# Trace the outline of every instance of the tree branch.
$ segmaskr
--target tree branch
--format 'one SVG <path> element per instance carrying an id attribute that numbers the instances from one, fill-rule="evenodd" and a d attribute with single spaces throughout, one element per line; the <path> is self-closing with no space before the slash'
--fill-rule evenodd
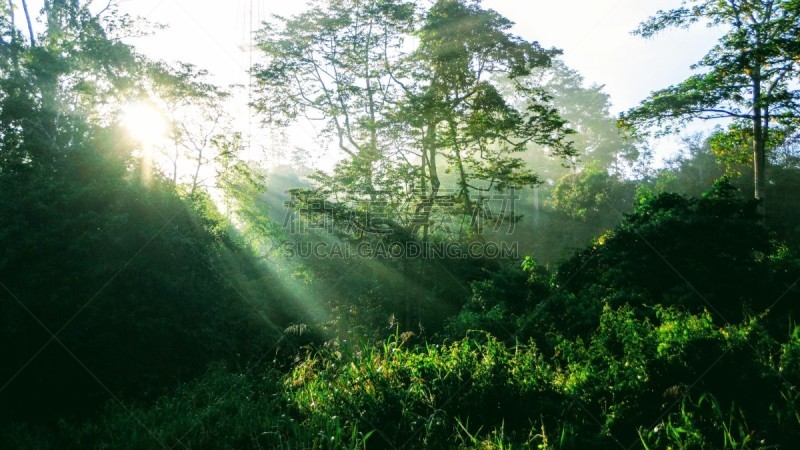
<path id="1" fill-rule="evenodd" d="M 30 37 L 31 47 L 35 47 L 36 45 L 34 32 L 33 31 L 31 19 L 27 5 L 27 0 L 21 0 L 25 16 Z"/>

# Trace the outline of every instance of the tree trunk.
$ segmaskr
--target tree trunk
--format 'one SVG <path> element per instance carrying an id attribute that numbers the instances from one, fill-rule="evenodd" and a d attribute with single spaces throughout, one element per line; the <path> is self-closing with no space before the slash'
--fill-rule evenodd
<path id="1" fill-rule="evenodd" d="M 198 149 L 198 158 L 195 172 L 193 176 L 190 197 L 193 201 L 194 200 L 196 192 L 199 186 L 199 175 L 201 168 L 203 164 L 203 149 Z"/>
<path id="2" fill-rule="evenodd" d="M 16 31 L 15 17 L 13 0 L 8 0 L 9 6 L 9 10 L 11 26 L 12 30 Z"/>
<path id="3" fill-rule="evenodd" d="M 430 182 L 429 192 L 422 191 L 420 195 L 428 197 L 422 199 L 415 209 L 414 216 L 415 223 L 412 229 L 412 233 L 417 234 L 421 228 L 423 233 L 422 240 L 426 242 L 429 234 L 429 224 L 432 211 L 441 184 L 438 175 L 438 171 L 436 157 L 436 126 L 432 121 L 424 132 L 425 137 L 423 142 L 421 168 L 422 177 L 421 184 L 424 190 L 426 181 Z M 427 169 L 427 178 L 425 173 Z"/>
<path id="4" fill-rule="evenodd" d="M 466 174 L 459 148 L 455 146 L 454 151 L 456 158 L 456 167 L 459 174 L 458 185 L 461 191 L 460 193 L 463 203 L 463 214 L 470 216 L 470 229 L 477 235 L 480 231 L 480 224 L 477 207 L 473 205 L 469 191 Z"/>
<path id="5" fill-rule="evenodd" d="M 450 121 L 449 130 L 451 143 L 456 163 L 456 169 L 458 173 L 458 178 L 457 183 L 460 189 L 460 196 L 463 203 L 463 211 L 464 216 L 469 216 L 470 220 L 470 228 L 477 236 L 480 232 L 480 223 L 478 215 L 478 205 L 474 205 L 470 195 L 466 172 L 461 154 L 461 150 L 457 141 L 457 126 L 454 121 Z"/>
<path id="6" fill-rule="evenodd" d="M 31 47 L 35 47 L 36 44 L 35 40 L 35 36 L 32 28 L 32 24 L 26 0 L 22 0 L 22 4 L 25 15 L 30 38 Z"/>
<path id="7" fill-rule="evenodd" d="M 763 117 L 761 106 L 761 80 L 757 75 L 753 82 L 753 95 L 754 105 L 753 128 L 753 157 L 754 179 L 754 198 L 759 201 L 758 212 L 763 218 L 765 214 L 765 161 L 766 137 L 764 132 Z"/>
<path id="8" fill-rule="evenodd" d="M 176 140 L 174 143 L 175 151 L 174 150 L 173 168 L 173 186 L 177 186 L 178 182 L 178 177 L 177 173 L 179 154 L 179 148 L 178 143 Z"/>

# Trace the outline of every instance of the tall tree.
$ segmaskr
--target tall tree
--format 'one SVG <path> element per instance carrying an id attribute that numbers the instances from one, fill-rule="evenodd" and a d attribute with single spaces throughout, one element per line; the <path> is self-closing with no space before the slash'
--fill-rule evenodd
<path id="1" fill-rule="evenodd" d="M 266 57 L 266 62 L 254 68 L 260 98 L 254 104 L 270 125 L 285 125 L 301 117 L 323 123 L 323 135 L 332 136 L 338 148 L 348 159 L 339 169 L 347 175 L 340 178 L 346 190 L 376 198 L 375 172 L 379 171 L 391 146 L 387 134 L 387 110 L 396 100 L 398 85 L 389 75 L 402 52 L 404 37 L 408 37 L 414 15 L 413 3 L 396 0 L 369 2 L 354 0 L 317 0 L 311 4 L 312 9 L 289 19 L 277 17 L 260 32 L 259 47 Z"/>
<path id="2" fill-rule="evenodd" d="M 514 153 L 523 151 L 531 141 L 548 146 L 555 155 L 572 154 L 572 147 L 563 139 L 571 132 L 552 106 L 545 90 L 525 85 L 522 78 L 534 68 L 547 66 L 556 52 L 508 33 L 513 23 L 492 10 L 482 9 L 477 1 L 440 0 L 424 11 L 416 11 L 412 4 L 397 1 L 363 2 L 351 0 L 328 0 L 315 3 L 316 9 L 288 20 L 279 18 L 262 32 L 260 46 L 268 60 L 254 69 L 262 94 L 255 104 L 270 123 L 285 125 L 301 116 L 322 120 L 348 158 L 339 165 L 332 177 L 320 176 L 319 180 L 338 193 L 349 192 L 387 203 L 390 211 L 397 211 L 400 205 L 411 205 L 408 215 L 393 214 L 413 230 L 427 236 L 432 210 L 435 204 L 456 205 L 459 212 L 469 216 L 480 212 L 482 199 L 487 191 L 536 184 L 538 179 Z M 500 92 L 496 84 L 500 78 L 512 80 L 513 95 L 530 100 L 522 107 Z M 454 174 L 454 192 L 440 192 L 444 173 Z"/>
<path id="3" fill-rule="evenodd" d="M 604 90 L 604 86 L 595 84 L 587 85 L 583 76 L 577 71 L 569 67 L 560 59 L 555 59 L 549 67 L 532 71 L 531 82 L 547 91 L 552 97 L 552 103 L 562 117 L 568 121 L 575 134 L 570 137 L 577 154 L 573 167 L 578 168 L 592 165 L 616 173 L 623 173 L 626 167 L 634 164 L 640 156 L 640 142 L 633 139 L 627 139 L 618 126 L 618 117 L 610 112 L 611 104 L 609 95 Z M 540 146 L 535 146 L 525 159 L 528 163 L 537 167 L 537 171 L 554 179 L 566 173 L 567 169 L 561 160 L 546 157 Z"/>
<path id="4" fill-rule="evenodd" d="M 108 122 L 108 108 L 126 95 L 134 83 L 139 67 L 136 55 L 128 46 L 115 39 L 112 30 L 122 34 L 131 28 L 131 23 L 113 7 L 94 14 L 85 2 L 53 1 L 44 2 L 42 10 L 45 26 L 39 36 L 31 35 L 31 42 L 23 42 L 20 32 L 11 25 L 9 45 L 3 45 L 3 57 L 9 59 L 8 68 L 0 82 L 0 90 L 4 94 L 0 100 L 0 132 L 3 148 L 3 159 L 10 163 L 9 158 L 16 158 L 17 168 L 32 167 L 58 169 L 57 165 L 71 149 L 79 148 L 83 140 L 88 138 L 78 117 L 86 117 L 94 123 Z"/>
<path id="5" fill-rule="evenodd" d="M 699 73 L 678 84 L 654 93 L 640 105 L 625 114 L 623 118 L 632 123 L 661 125 L 667 122 L 682 124 L 691 119 L 730 119 L 747 122 L 751 133 L 754 175 L 754 197 L 764 202 L 766 178 L 765 172 L 767 145 L 773 124 L 792 127 L 800 114 L 800 92 L 796 90 L 800 65 L 800 2 L 793 0 L 685 0 L 680 8 L 660 12 L 641 24 L 635 33 L 645 37 L 650 37 L 668 28 L 683 28 L 702 22 L 711 27 L 723 27 L 724 34 L 704 58 L 692 67 Z"/>
<path id="6" fill-rule="evenodd" d="M 166 115 L 170 123 L 169 143 L 162 148 L 163 155 L 169 162 L 172 180 L 175 185 L 184 185 L 189 197 L 194 197 L 198 190 L 208 186 L 203 182 L 208 178 L 220 151 L 213 144 L 224 134 L 234 136 L 229 123 L 231 119 L 224 109 L 231 93 L 207 81 L 208 72 L 186 63 L 179 63 L 173 67 L 164 63 L 154 63 L 149 65 L 147 95 L 154 98 Z"/>
<path id="7" fill-rule="evenodd" d="M 566 156 L 574 154 L 574 148 L 564 139 L 571 131 L 550 102 L 551 96 L 543 89 L 526 83 L 524 78 L 537 68 L 548 67 L 558 50 L 542 48 L 537 42 L 528 42 L 508 32 L 514 23 L 492 10 L 482 9 L 478 1 L 439 0 L 427 12 L 419 33 L 420 45 L 414 56 L 418 68 L 415 74 L 415 90 L 408 90 L 405 117 L 420 137 L 417 144 L 421 154 L 420 185 L 428 196 L 422 203 L 422 214 L 416 215 L 425 229 L 431 206 L 436 203 L 440 187 L 438 158 L 442 158 L 455 177 L 456 191 L 452 196 L 463 214 L 471 217 L 471 223 L 475 228 L 477 215 L 482 213 L 482 201 L 488 192 L 536 185 L 541 181 L 516 154 L 524 151 L 531 142 L 545 146 L 555 155 Z M 513 87 L 509 94 L 503 95 L 498 86 L 499 80 L 508 80 Z"/>

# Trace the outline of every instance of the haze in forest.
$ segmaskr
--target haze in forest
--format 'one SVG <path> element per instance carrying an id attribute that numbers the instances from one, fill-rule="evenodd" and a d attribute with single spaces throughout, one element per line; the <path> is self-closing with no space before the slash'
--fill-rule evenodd
<path id="1" fill-rule="evenodd" d="M 0 3 L 0 449 L 166 448 L 253 449 L 557 449 L 792 450 L 800 440 L 800 54 L 800 0 L 529 2 L 493 0 L 315 0 L 308 2 L 145 0 L 11 0 Z"/>

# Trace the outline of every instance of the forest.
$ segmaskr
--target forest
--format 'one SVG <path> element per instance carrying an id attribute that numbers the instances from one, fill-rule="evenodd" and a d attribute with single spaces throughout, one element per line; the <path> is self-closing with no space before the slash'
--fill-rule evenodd
<path id="1" fill-rule="evenodd" d="M 623 114 L 612 113 L 609 94 L 566 63 L 561 50 L 513 33 L 514 20 L 474 0 L 311 0 L 303 12 L 257 24 L 249 86 L 223 86 L 202 66 L 147 57 L 129 39 L 160 32 L 160 24 L 124 12 L 119 0 L 0 1 L 0 448 L 17 449 L 447 449 L 794 449 L 800 440 L 800 78 L 800 2 L 793 0 L 685 0 L 644 19 L 633 32 L 636 40 L 691 27 L 718 27 L 722 35 L 682 82 L 659 89 Z M 287 141 L 300 123 L 315 123 L 314 143 L 294 145 L 286 162 L 269 163 L 254 148 L 252 135 L 271 134 Z M 680 150 L 661 165 L 655 163 L 654 139 L 680 135 Z M 339 155 L 328 169 L 310 162 L 323 147 Z M 250 111 L 251 130 L 238 111 Z"/>

